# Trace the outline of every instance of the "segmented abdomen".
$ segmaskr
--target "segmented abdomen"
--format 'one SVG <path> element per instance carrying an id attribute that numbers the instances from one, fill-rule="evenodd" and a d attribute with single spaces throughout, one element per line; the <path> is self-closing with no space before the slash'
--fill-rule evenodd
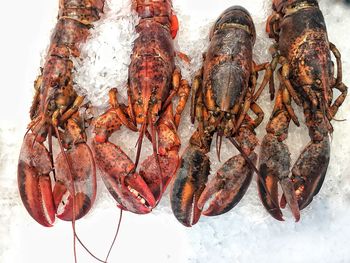
<path id="1" fill-rule="evenodd" d="M 61 0 L 58 18 L 58 21 L 52 34 L 50 46 L 47 56 L 42 75 L 43 79 L 41 89 L 41 111 L 45 112 L 48 111 L 50 115 L 57 107 L 66 107 L 74 101 L 75 94 L 73 88 L 72 70 L 74 65 L 71 57 L 79 57 L 80 53 L 80 45 L 85 42 L 89 34 L 89 30 L 94 22 L 98 20 L 103 9 L 104 0 Z"/>

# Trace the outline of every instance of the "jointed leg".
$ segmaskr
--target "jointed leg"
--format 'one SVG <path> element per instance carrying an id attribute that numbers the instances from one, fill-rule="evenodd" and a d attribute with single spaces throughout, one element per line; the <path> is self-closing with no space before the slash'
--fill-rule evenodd
<path id="1" fill-rule="evenodd" d="M 169 106 L 172 101 L 174 97 L 178 92 L 179 86 L 180 86 L 181 76 L 181 72 L 179 68 L 176 68 L 173 73 L 172 78 L 172 90 L 168 97 L 162 106 L 162 108 L 161 112 L 165 111 L 168 106 Z"/>
<path id="2" fill-rule="evenodd" d="M 181 80 L 180 86 L 178 90 L 179 101 L 175 111 L 175 115 L 174 118 L 176 127 L 178 127 L 180 122 L 181 115 L 184 109 L 189 96 L 190 91 L 190 87 L 187 81 L 183 79 L 184 80 Z"/>
<path id="3" fill-rule="evenodd" d="M 62 123 L 69 119 L 73 114 L 77 112 L 79 108 L 82 104 L 84 100 L 85 97 L 83 96 L 77 96 L 72 106 L 61 116 L 60 121 Z"/>
<path id="4" fill-rule="evenodd" d="M 257 128 L 261 123 L 262 122 L 264 117 L 264 113 L 260 106 L 256 103 L 255 102 L 251 103 L 250 109 L 257 115 L 256 119 L 252 120 L 250 124 L 252 125 L 253 129 Z"/>
<path id="5" fill-rule="evenodd" d="M 289 91 L 285 88 L 284 88 L 282 92 L 282 99 L 288 113 L 292 119 L 296 126 L 300 127 L 300 124 L 296 115 L 291 105 L 291 99 Z"/>
<path id="6" fill-rule="evenodd" d="M 340 84 L 334 87 L 334 88 L 339 90 L 341 93 L 338 98 L 334 101 L 333 105 L 330 107 L 329 112 L 329 120 L 333 119 L 339 108 L 341 106 L 345 99 L 347 95 L 347 91 L 348 89 L 346 85 L 342 83 L 340 83 Z"/>
<path id="7" fill-rule="evenodd" d="M 268 34 L 270 38 L 274 38 L 278 43 L 279 32 L 278 23 L 281 18 L 279 14 L 277 13 L 273 13 L 268 19 L 266 26 L 266 31 Z"/>
<path id="8" fill-rule="evenodd" d="M 313 90 L 311 85 L 305 85 L 302 87 L 304 91 L 307 95 L 310 101 L 314 108 L 317 108 L 319 103 L 318 104 L 318 99 L 316 94 L 314 90 Z"/>
<path id="9" fill-rule="evenodd" d="M 30 110 L 30 117 L 32 121 L 36 116 L 40 100 L 40 89 L 42 82 L 42 75 L 39 75 L 35 81 L 34 83 L 35 93 Z"/>
<path id="10" fill-rule="evenodd" d="M 337 73 L 336 86 L 342 83 L 342 68 L 341 55 L 339 51 L 333 43 L 330 43 L 330 48 L 336 59 L 337 65 Z"/>
<path id="11" fill-rule="evenodd" d="M 235 125 L 235 131 L 237 131 L 240 127 L 242 123 L 245 118 L 248 111 L 251 107 L 252 99 L 250 94 L 248 93 L 247 92 L 247 97 L 244 103 L 241 111 L 238 117 L 238 119 Z"/>
<path id="12" fill-rule="evenodd" d="M 282 85 L 286 87 L 289 93 L 297 105 L 301 106 L 302 104 L 297 93 L 293 87 L 289 79 L 290 69 L 289 63 L 288 63 L 287 59 L 281 56 L 279 58 L 279 63 L 282 65 L 281 72 L 278 72 L 278 76 Z"/>
<path id="13" fill-rule="evenodd" d="M 274 84 L 273 73 L 277 65 L 278 61 L 278 57 L 274 56 L 272 62 L 270 63 L 266 63 L 258 65 L 255 66 L 254 71 L 257 72 L 264 70 L 265 70 L 265 74 L 262 82 L 259 88 L 254 95 L 253 98 L 254 101 L 257 101 L 265 87 L 269 82 L 269 86 L 271 101 L 274 97 Z"/>
<path id="14" fill-rule="evenodd" d="M 117 96 L 118 92 L 116 88 L 114 88 L 109 91 L 109 102 L 111 106 L 111 110 L 115 111 L 117 115 L 122 123 L 124 125 L 128 128 L 133 131 L 138 131 L 137 127 L 136 126 L 125 113 L 121 107 L 121 106 L 118 101 Z"/>
<path id="15" fill-rule="evenodd" d="M 198 98 L 202 88 L 202 80 L 203 68 L 201 68 L 197 73 L 193 81 L 192 86 L 191 106 L 191 122 L 194 123 L 196 116 L 196 115 L 197 109 L 196 111 L 197 98 Z"/>

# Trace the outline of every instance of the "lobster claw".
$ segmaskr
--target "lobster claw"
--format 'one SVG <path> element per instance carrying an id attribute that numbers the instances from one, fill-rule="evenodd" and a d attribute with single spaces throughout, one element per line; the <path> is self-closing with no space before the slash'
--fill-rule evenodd
<path id="1" fill-rule="evenodd" d="M 329 162 L 330 158 L 330 144 L 328 136 L 325 136 L 322 141 L 318 142 L 310 142 L 304 149 L 293 167 L 292 172 L 292 176 L 291 178 L 294 185 L 295 193 L 297 197 L 300 210 L 304 209 L 304 208 L 310 204 L 314 196 L 317 195 L 323 183 L 325 177 Z"/>
<path id="2" fill-rule="evenodd" d="M 229 211 L 241 200 L 248 188 L 252 179 L 253 172 L 248 165 L 242 155 L 236 155 L 225 162 L 223 166 L 218 170 L 217 174 L 207 185 L 200 197 L 198 203 L 198 208 L 202 210 L 206 202 L 214 195 L 215 195 L 208 208 L 202 214 L 209 216 L 213 216 L 220 215 Z M 257 156 L 253 151 L 249 157 L 252 161 L 256 165 Z"/>
<path id="3" fill-rule="evenodd" d="M 279 207 L 278 194 L 278 182 L 279 182 L 283 191 L 286 201 L 290 207 L 296 221 L 299 221 L 300 217 L 300 212 L 292 181 L 288 176 L 290 171 L 290 164 L 291 160 L 289 151 L 286 145 L 278 140 L 273 134 L 266 134 L 261 145 L 260 164 L 259 170 L 260 172 L 261 180 L 258 180 L 258 189 L 261 200 L 264 206 L 271 215 L 276 219 L 283 222 L 283 215 Z"/>
<path id="4" fill-rule="evenodd" d="M 152 208 L 155 207 L 156 201 L 150 189 L 142 177 L 137 173 L 133 171 L 134 167 L 134 163 L 130 159 L 119 147 L 107 141 L 107 142 L 100 143 L 94 142 L 93 144 L 95 155 L 95 159 L 101 171 L 102 178 L 107 188 L 116 201 L 118 202 L 121 208 L 137 214 L 145 214 L 151 212 Z"/>
<path id="5" fill-rule="evenodd" d="M 207 181 L 210 170 L 210 162 L 208 157 L 203 150 L 195 146 L 190 146 L 185 151 L 182 157 L 180 167 L 176 175 L 170 195 L 172 211 L 179 222 L 188 227 L 189 227 L 197 223 L 200 217 L 201 211 L 198 207 L 198 200 L 204 189 Z"/>
<path id="6" fill-rule="evenodd" d="M 78 219 L 86 215 L 92 206 L 96 197 L 96 172 L 95 165 L 92 153 L 89 147 L 84 143 L 80 143 L 75 145 L 70 149 L 64 152 L 70 164 L 71 168 L 68 165 L 63 153 L 61 153 L 57 156 L 55 164 L 56 172 L 56 182 L 53 191 L 53 197 L 57 211 L 56 212 L 58 218 L 67 221 L 73 221 L 73 210 L 74 210 L 74 219 Z M 71 176 L 73 176 L 75 197 L 74 201 L 75 205 L 74 209 L 73 209 L 73 200 L 71 184 Z"/>
<path id="7" fill-rule="evenodd" d="M 22 201 L 29 214 L 39 223 L 44 226 L 48 227 L 52 226 L 55 220 L 55 213 L 56 211 L 52 194 L 50 175 L 51 172 L 53 167 L 52 167 L 49 153 L 43 144 L 36 141 L 35 135 L 29 132 L 25 137 L 22 145 L 18 163 L 17 178 L 18 176 L 18 187 Z"/>
<path id="8" fill-rule="evenodd" d="M 18 168 L 18 184 L 21 198 L 29 214 L 39 223 L 44 226 L 49 227 L 53 225 L 56 216 L 61 219 L 71 221 L 73 220 L 73 199 L 69 187 L 73 176 L 75 185 L 75 214 L 74 219 L 78 219 L 85 215 L 90 209 L 95 199 L 96 193 L 96 183 L 95 166 L 92 154 L 88 146 L 84 143 L 77 144 L 71 149 L 66 151 L 65 153 L 72 169 L 69 168 L 62 152 L 58 155 L 55 162 L 56 178 L 53 189 L 50 176 L 53 170 L 50 155 L 48 151 L 42 143 L 37 141 L 36 137 L 32 132 L 25 136 L 19 159 Z"/>

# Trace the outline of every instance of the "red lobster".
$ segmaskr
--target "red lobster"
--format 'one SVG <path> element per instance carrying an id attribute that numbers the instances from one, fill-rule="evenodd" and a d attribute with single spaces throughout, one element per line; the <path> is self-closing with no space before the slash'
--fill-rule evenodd
<path id="1" fill-rule="evenodd" d="M 171 204 L 174 215 L 183 224 L 189 227 L 197 223 L 202 213 L 208 216 L 219 215 L 229 211 L 241 200 L 249 186 L 254 172 L 257 155 L 254 150 L 258 142 L 254 130 L 262 121 L 264 113 L 255 101 L 270 79 L 272 72 L 269 64 L 256 65 L 253 61 L 252 54 L 256 36 L 254 24 L 248 11 L 238 6 L 233 6 L 224 11 L 214 25 L 210 34 L 210 44 L 204 59 L 203 68 L 194 79 L 191 108 L 192 123 L 197 117 L 198 123 L 197 131 L 192 135 L 189 146 L 183 154 L 180 167 L 176 175 L 171 193 Z M 226 137 L 240 150 L 241 154 L 234 156 L 225 162 L 211 181 L 207 183 L 210 170 L 210 161 L 207 154 L 210 150 L 212 136 L 217 133 L 216 146 L 219 160 L 222 137 Z M 259 89 L 255 90 L 259 71 L 266 70 L 264 79 Z M 202 212 L 204 205 L 214 195 L 206 211 Z M 249 109 L 257 115 L 257 119 L 252 119 L 248 113 Z"/>
<path id="2" fill-rule="evenodd" d="M 274 12 L 269 18 L 267 24 L 267 31 L 270 37 L 275 39 L 276 43 L 272 49 L 273 56 L 272 69 L 276 68 L 278 63 L 282 67 L 276 72 L 280 80 L 280 86 L 277 95 L 274 109 L 266 129 L 267 133 L 262 142 L 260 165 L 260 172 L 267 186 L 270 194 L 266 196 L 266 192 L 259 181 L 259 191 L 263 204 L 271 215 L 278 220 L 283 220 L 282 213 L 280 207 L 284 208 L 288 203 L 297 222 L 300 218 L 300 210 L 309 205 L 313 198 L 319 191 L 325 178 L 330 156 L 330 144 L 329 135 L 334 131 L 330 122 L 332 120 L 347 95 L 347 88 L 342 82 L 342 67 L 340 53 L 333 44 L 329 42 L 324 19 L 322 13 L 316 0 L 273 0 L 273 7 Z M 291 98 L 299 105 L 303 107 L 306 122 L 311 140 L 309 144 L 305 147 L 291 170 L 290 167 L 290 156 L 288 148 L 284 142 L 288 135 L 288 128 L 291 119 L 299 127 L 299 122 L 291 105 Z M 331 50 L 337 60 L 337 77 L 334 76 L 334 65 L 331 59 Z M 280 182 L 284 194 L 278 206 L 278 182 Z M 333 89 L 338 89 L 342 93 L 333 101 Z"/>
<path id="3" fill-rule="evenodd" d="M 128 107 L 118 103 L 116 89 L 110 90 L 110 109 L 96 120 L 94 124 L 95 137 L 93 146 L 97 165 L 101 171 L 103 180 L 106 186 L 119 205 L 121 209 L 141 214 L 148 213 L 155 207 L 170 180 L 177 169 L 179 159 L 178 154 L 180 146 L 180 142 L 177 132 L 181 114 L 186 103 L 190 89 L 186 81 L 182 80 L 179 69 L 175 68 L 173 40 L 178 30 L 178 23 L 172 9 L 172 4 L 170 0 L 134 0 L 133 9 L 138 13 L 140 20 L 136 28 L 139 37 L 135 40 L 129 68 L 128 91 Z M 135 163 L 116 145 L 108 141 L 111 134 L 119 129 L 122 124 L 133 131 L 138 131 L 137 125 L 140 125 L 136 159 Z M 135 172 L 140 158 L 142 142 L 145 135 L 153 144 L 153 154 L 142 162 L 139 172 Z M 174 115 L 172 99 L 177 93 L 179 97 L 179 102 Z"/>
<path id="4" fill-rule="evenodd" d="M 36 91 L 30 112 L 31 122 L 23 141 L 18 164 L 18 187 L 24 205 L 31 216 L 41 225 L 49 227 L 54 223 L 56 214 L 59 219 L 74 221 L 85 215 L 90 209 L 95 199 L 96 193 L 96 171 L 92 153 L 86 142 L 85 125 L 78 111 L 82 104 L 84 98 L 77 95 L 73 88 L 73 58 L 79 57 L 81 44 L 86 40 L 93 22 L 98 20 L 103 10 L 104 0 L 60 0 L 58 21 L 52 35 L 50 48 L 41 74 L 35 82 Z M 57 138 L 60 148 L 60 152 L 54 160 L 52 136 Z M 48 141 L 48 150 L 44 144 L 46 140 Z"/>

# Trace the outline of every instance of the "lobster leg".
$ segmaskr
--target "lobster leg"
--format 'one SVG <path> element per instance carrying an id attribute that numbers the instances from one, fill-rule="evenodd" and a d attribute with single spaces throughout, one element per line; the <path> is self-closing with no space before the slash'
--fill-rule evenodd
<path id="1" fill-rule="evenodd" d="M 254 65 L 254 72 L 258 73 L 260 71 L 265 70 L 265 74 L 262 82 L 260 86 L 256 92 L 253 97 L 253 101 L 257 101 L 263 91 L 268 83 L 269 83 L 270 87 L 270 93 L 271 101 L 274 97 L 274 93 L 275 91 L 273 77 L 273 73 L 276 67 L 278 60 L 276 56 L 271 63 L 266 63 L 259 65 Z M 255 83 L 251 85 L 255 88 L 256 84 L 257 83 Z"/>
<path id="2" fill-rule="evenodd" d="M 336 82 L 333 88 L 338 89 L 341 93 L 338 97 L 333 103 L 329 110 L 331 112 L 328 114 L 330 121 L 335 116 L 337 112 L 339 107 L 341 106 L 345 99 L 347 95 L 348 88 L 347 87 L 342 81 L 342 67 L 341 54 L 333 43 L 330 43 L 330 48 L 336 59 L 337 65 L 337 75 Z"/>
<path id="3" fill-rule="evenodd" d="M 333 43 L 329 43 L 330 47 L 330 49 L 334 55 L 336 59 L 337 65 L 337 75 L 336 86 L 342 83 L 342 68 L 341 55 L 339 51 Z"/>
<path id="4" fill-rule="evenodd" d="M 329 110 L 330 111 L 329 118 L 330 120 L 333 119 L 337 112 L 339 108 L 343 103 L 347 95 L 348 91 L 348 89 L 346 85 L 342 83 L 339 83 L 341 84 L 335 86 L 334 88 L 339 90 L 342 93 L 336 99 L 332 105 L 331 106 Z"/>
<path id="5" fill-rule="evenodd" d="M 40 88 L 42 84 L 42 75 L 39 75 L 35 81 L 34 84 L 35 93 L 30 110 L 30 117 L 32 121 L 38 113 L 38 107 L 40 103 Z"/>
<path id="6" fill-rule="evenodd" d="M 180 87 L 178 91 L 178 93 L 179 101 L 175 111 L 174 119 L 175 123 L 175 126 L 178 127 L 179 125 L 182 113 L 186 105 L 189 95 L 190 91 L 190 87 L 187 81 L 185 80 L 181 80 Z"/>

